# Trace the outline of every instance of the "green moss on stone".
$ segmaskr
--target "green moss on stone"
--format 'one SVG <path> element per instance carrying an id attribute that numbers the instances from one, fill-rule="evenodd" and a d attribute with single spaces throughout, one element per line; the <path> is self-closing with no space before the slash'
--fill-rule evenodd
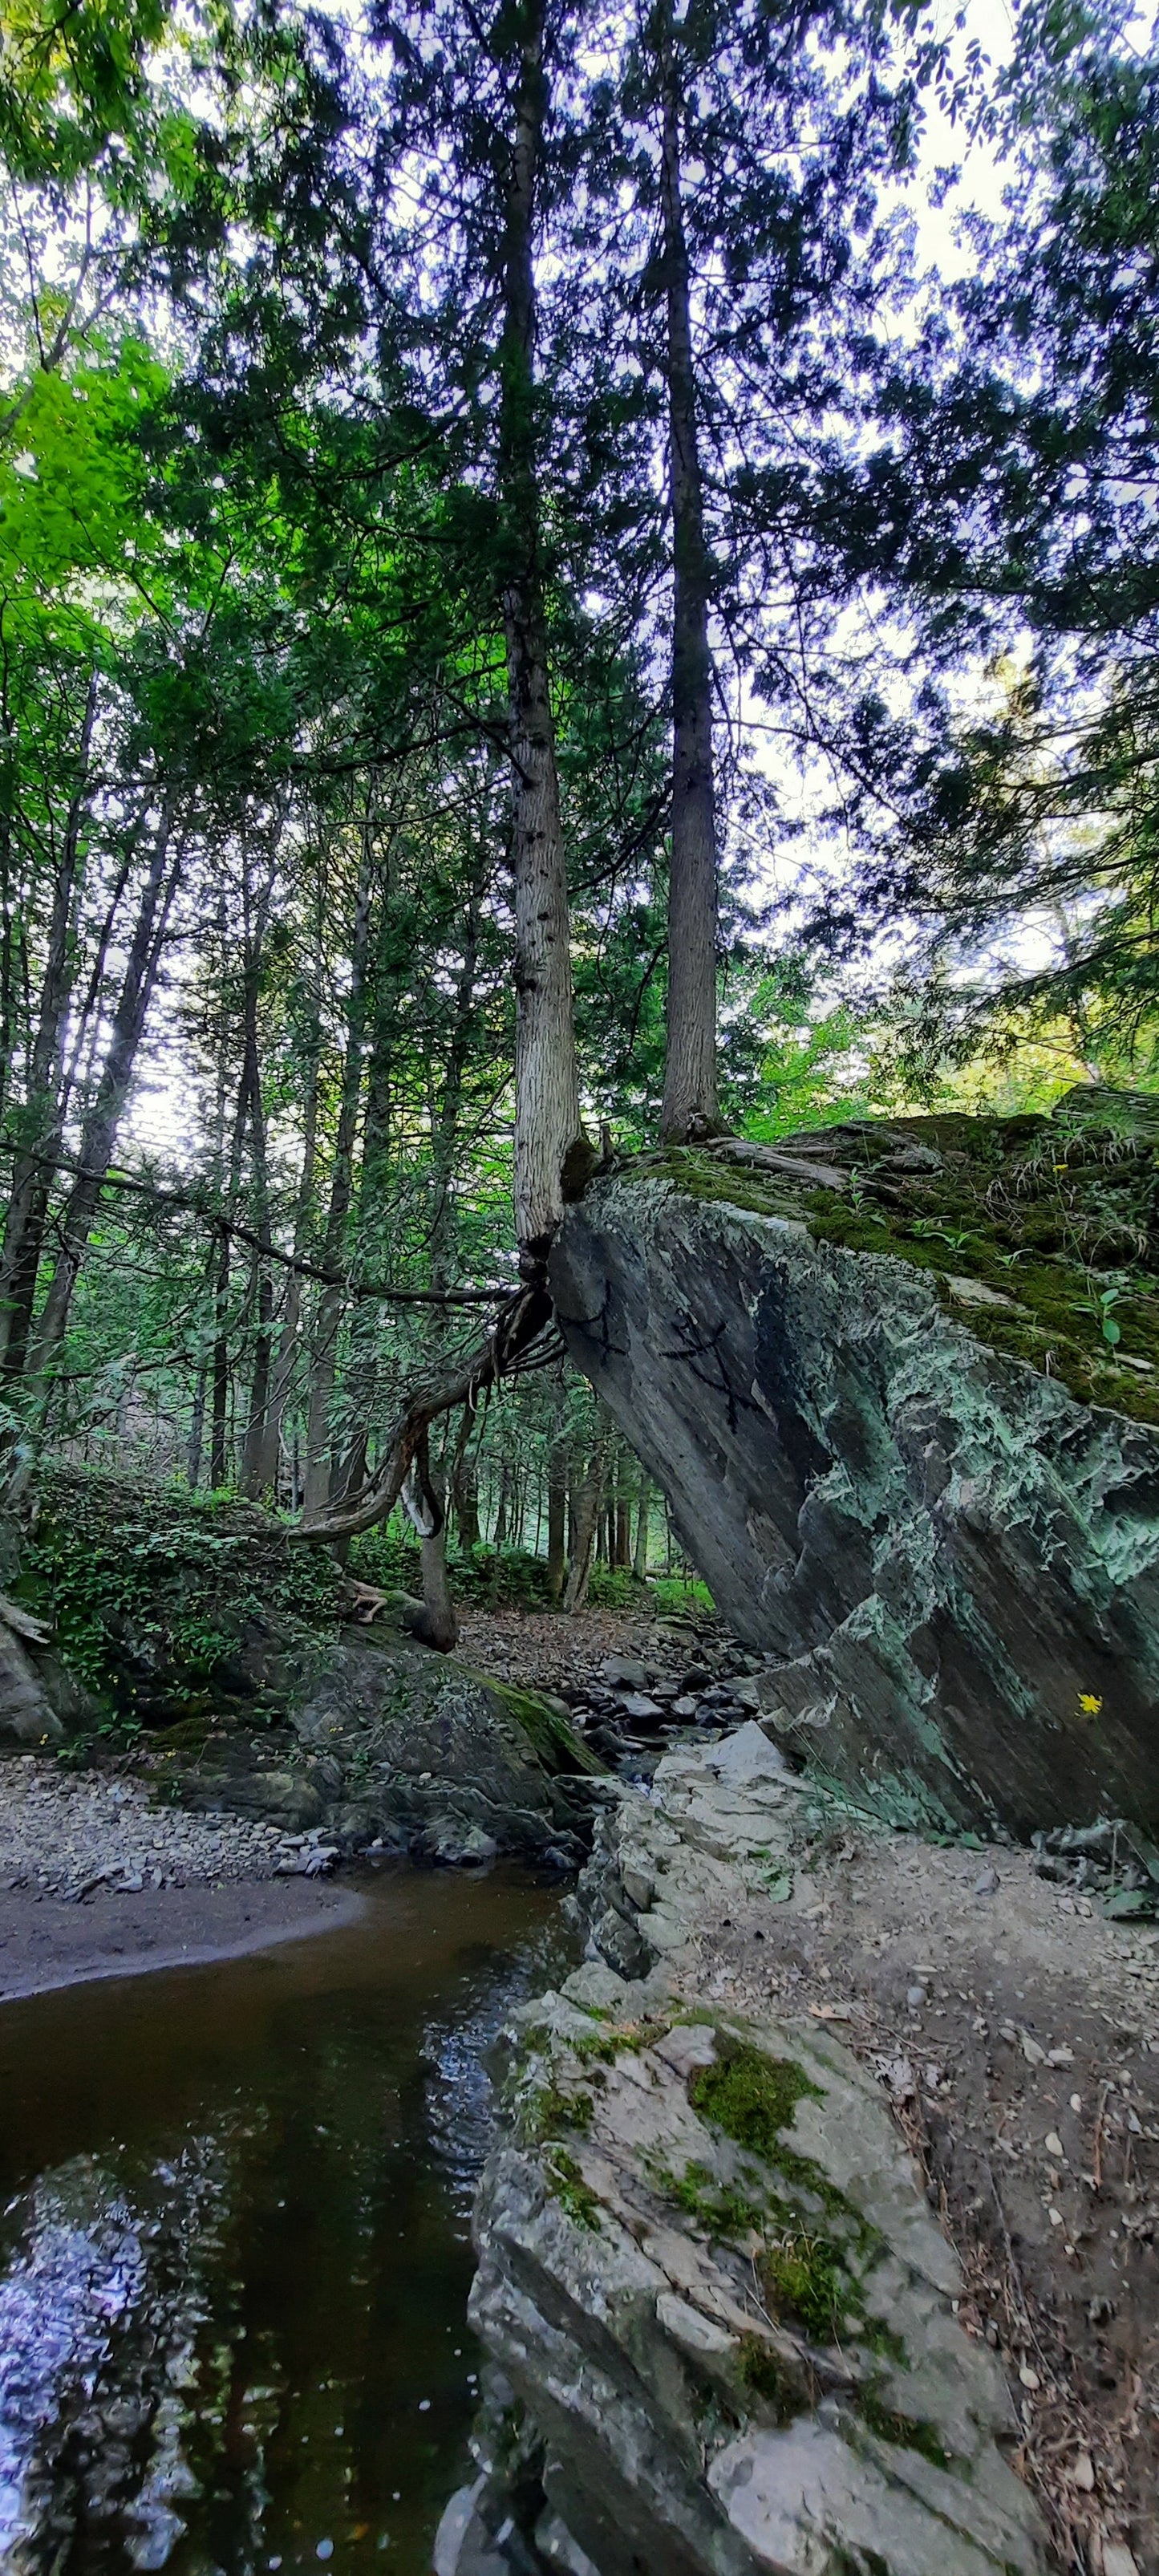
<path id="1" fill-rule="evenodd" d="M 760 2335 L 753 2333 L 742 2337 L 737 2356 L 739 2374 L 743 2387 L 772 2411 L 778 2424 L 787 2423 L 802 2410 L 802 2392 L 778 2355 Z"/>
<path id="2" fill-rule="evenodd" d="M 798 2102 L 805 2097 L 822 2098 L 819 2089 L 792 2060 L 773 2059 L 746 2042 L 728 2048 L 725 2042 L 715 2062 L 692 2076 L 688 2098 L 698 2113 L 718 2126 L 742 2147 L 771 2161 L 777 2157 L 781 2134 L 791 2126 Z"/>
<path id="3" fill-rule="evenodd" d="M 530 2091 L 520 2104 L 518 2122 L 520 2132 L 527 2144 L 537 2144 L 559 2136 L 561 2131 L 585 2131 L 590 2127 L 594 2108 L 591 2097 L 585 2091 L 567 2095 L 552 2083 Z"/>
<path id="4" fill-rule="evenodd" d="M 857 2297 L 856 2286 L 836 2247 L 824 2238 L 801 2233 L 769 2242 L 760 2260 L 760 2273 L 767 2304 L 775 2316 L 796 2318 L 812 2341 L 825 2346 L 839 2341 L 846 2329 L 846 2320 Z"/>
<path id="5" fill-rule="evenodd" d="M 946 1311 L 982 1344 L 1060 1380 L 1077 1399 L 1159 1423 L 1159 1128 L 1150 1114 L 1153 1104 L 1107 1094 L 1045 1116 L 973 1117 L 964 1112 L 849 1122 L 796 1139 L 807 1159 L 831 1159 L 848 1174 L 843 1192 L 815 1185 L 808 1174 L 731 1164 L 705 1151 L 675 1149 L 637 1158 L 631 1175 L 668 1181 L 687 1198 L 804 1224 L 814 1239 L 859 1254 L 888 1254 L 931 1276 Z M 1012 1302 L 1003 1308 L 959 1301 L 947 1282 L 964 1275 Z M 889 1162 L 906 1143 L 934 1148 L 940 1166 L 908 1173 Z"/>
<path id="6" fill-rule="evenodd" d="M 913 2450 L 936 2467 L 950 2469 L 952 2461 L 934 2425 L 926 2420 L 914 2420 L 886 2406 L 874 2388 L 868 2387 L 858 2391 L 856 2402 L 858 2411 L 867 2428 L 876 2438 L 893 2446 Z"/>
<path id="7" fill-rule="evenodd" d="M 598 2230 L 600 2204 L 597 2196 L 585 2182 L 576 2160 L 562 2148 L 552 2148 L 544 2160 L 546 2176 L 553 2195 L 573 2222 L 593 2232 Z"/>
<path id="8" fill-rule="evenodd" d="M 473 1673 L 469 1676 L 496 1701 L 520 1728 L 538 1757 L 549 1770 L 602 1774 L 606 1766 L 561 1713 L 538 1694 L 501 1683 L 486 1673 Z"/>

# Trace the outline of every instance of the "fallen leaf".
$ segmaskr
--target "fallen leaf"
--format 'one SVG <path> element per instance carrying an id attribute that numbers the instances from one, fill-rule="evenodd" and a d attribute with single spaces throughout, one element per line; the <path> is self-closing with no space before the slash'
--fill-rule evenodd
<path id="1" fill-rule="evenodd" d="M 1095 2473 L 1092 2459 L 1088 2451 L 1080 2451 L 1067 2474 L 1071 2483 L 1084 2493 L 1092 2493 L 1095 2485 Z"/>
<path id="2" fill-rule="evenodd" d="M 1062 2143 L 1056 2132 L 1052 2131 L 1046 2135 L 1045 2144 L 1047 2153 L 1057 2161 L 1061 2161 L 1065 2152 Z"/>
<path id="3" fill-rule="evenodd" d="M 1028 2364 L 1020 2367 L 1019 2378 L 1022 2385 L 1029 2390 L 1038 2390 L 1040 2386 L 1040 2377 Z"/>
<path id="4" fill-rule="evenodd" d="M 1039 2065 L 1046 2062 L 1046 2052 L 1030 2035 L 1026 2030 L 1022 2028 L 1020 2035 L 1022 2052 L 1026 2062 L 1032 2065 Z"/>

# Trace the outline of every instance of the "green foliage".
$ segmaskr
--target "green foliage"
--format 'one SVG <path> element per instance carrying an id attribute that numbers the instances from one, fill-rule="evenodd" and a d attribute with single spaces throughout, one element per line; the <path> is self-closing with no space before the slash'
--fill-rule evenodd
<path id="1" fill-rule="evenodd" d="M 239 1510 L 231 1498 L 194 1499 L 179 1491 L 58 1468 L 45 1475 L 21 1584 L 50 1621 L 63 1659 L 91 1690 L 110 1701 L 118 1724 L 161 1701 L 180 1703 L 219 1690 L 251 1620 L 267 1634 L 298 1628 L 325 1635 L 337 1622 L 340 1579 L 330 1559 L 287 1545 L 276 1525 Z"/>

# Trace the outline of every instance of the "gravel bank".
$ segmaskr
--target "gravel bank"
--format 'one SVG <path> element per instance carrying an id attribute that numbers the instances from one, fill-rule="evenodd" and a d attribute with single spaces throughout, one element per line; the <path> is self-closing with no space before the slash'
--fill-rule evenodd
<path id="1" fill-rule="evenodd" d="M 91 1979 L 198 1964 L 339 1927 L 356 1917 L 363 1901 L 355 1891 L 326 1884 L 330 1852 L 318 1835 L 289 1837 L 270 1826 L 232 1815 L 204 1814 L 154 1805 L 143 1783 L 93 1774 L 72 1775 L 40 1757 L 14 1756 L 0 1760 L 0 2002 Z"/>
<path id="2" fill-rule="evenodd" d="M 334 1855 L 319 1834 L 289 1836 L 273 1825 L 222 1812 L 199 1813 L 155 1804 L 143 1783 L 91 1773 L 70 1774 L 35 1756 L 16 1756 L 0 1765 L 0 1892 L 32 1891 L 77 1902 L 103 1884 L 121 1893 L 293 1875 L 319 1875 Z"/>

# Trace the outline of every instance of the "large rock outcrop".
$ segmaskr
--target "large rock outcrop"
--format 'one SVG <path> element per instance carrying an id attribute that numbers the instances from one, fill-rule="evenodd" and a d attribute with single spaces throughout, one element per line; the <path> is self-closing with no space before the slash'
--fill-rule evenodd
<path id="1" fill-rule="evenodd" d="M 966 2339 L 954 2316 L 958 2264 L 925 2208 L 913 2170 L 872 2082 L 837 2043 L 801 2028 L 680 2010 L 664 1991 L 589 1968 L 523 2014 L 503 2136 L 483 2179 L 472 2320 L 538 2434 L 544 2512 L 534 2531 L 542 2562 L 591 2567 L 591 2576 L 971 2576 L 1035 2576 L 1045 2562 L 1037 2512 L 1002 2453 L 1017 2431 L 1002 2377 L 987 2348 Z"/>
<path id="2" fill-rule="evenodd" d="M 1098 1286 L 1117 1243 L 1147 1243 L 1157 1178 L 1151 1132 L 1091 1140 L 1084 1122 L 1014 1121 L 931 1120 L 824 1132 L 778 1146 L 674 1157 L 596 1182 L 566 1217 L 552 1257 L 552 1287 L 567 1344 L 666 1493 L 682 1540 L 741 1639 L 772 1659 L 766 1702 L 808 1758 L 894 1818 L 1028 1831 L 1113 1814 L 1153 1831 L 1159 1822 L 1159 1428 L 1137 1415 L 1155 1412 L 1150 1300 Z M 1105 1176 L 1075 1214 L 1081 1155 Z"/>

